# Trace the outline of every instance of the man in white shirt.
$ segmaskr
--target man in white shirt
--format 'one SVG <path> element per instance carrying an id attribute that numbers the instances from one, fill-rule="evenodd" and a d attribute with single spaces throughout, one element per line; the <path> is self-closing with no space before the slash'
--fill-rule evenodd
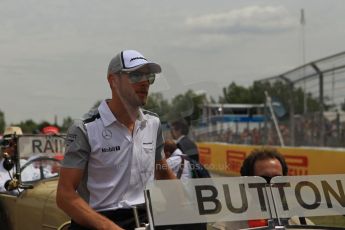
<path id="1" fill-rule="evenodd" d="M 182 161 L 182 156 L 184 155 L 181 150 L 177 147 L 176 143 L 172 140 L 166 140 L 164 144 L 164 152 L 167 159 L 167 162 L 169 166 L 176 176 L 180 179 L 187 179 L 192 178 L 190 164 L 190 162 L 186 160 L 183 160 L 183 166 L 181 169 Z"/>
<path id="2" fill-rule="evenodd" d="M 167 165 L 163 151 L 163 137 L 159 118 L 152 113 L 141 109 L 146 102 L 150 85 L 154 82 L 156 74 L 161 73 L 161 68 L 158 64 L 148 61 L 140 52 L 133 50 L 124 50 L 115 56 L 109 63 L 107 78 L 112 95 L 111 99 L 103 100 L 97 110 L 88 113 L 85 120 L 77 122 L 70 127 L 67 136 L 65 157 L 61 168 L 57 194 L 57 205 L 72 218 L 71 229 L 104 229 L 108 230 L 135 229 L 132 206 L 142 206 L 144 202 L 144 190 L 148 182 L 154 179 L 172 179 L 176 178 Z M 140 216 L 145 214 L 139 212 Z"/>

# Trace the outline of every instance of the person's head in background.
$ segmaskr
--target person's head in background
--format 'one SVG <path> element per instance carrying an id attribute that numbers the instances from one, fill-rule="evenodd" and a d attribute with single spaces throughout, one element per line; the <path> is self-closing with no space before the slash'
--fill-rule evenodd
<path id="1" fill-rule="evenodd" d="M 277 176 L 286 176 L 288 172 L 288 167 L 283 156 L 279 153 L 276 149 L 267 147 L 262 148 L 254 149 L 250 154 L 244 161 L 241 168 L 241 176 L 260 176 L 265 178 L 268 183 L 272 177 Z"/>
<path id="2" fill-rule="evenodd" d="M 0 151 L 0 160 L 3 156 L 3 154 L 8 157 L 8 156 L 12 156 L 15 150 L 16 146 L 16 144 L 13 138 L 15 134 L 17 136 L 23 135 L 22 129 L 19 127 L 15 126 L 11 126 L 6 128 L 3 134 L 3 138 L 0 141 L 1 150 Z"/>
<path id="3" fill-rule="evenodd" d="M 173 152 L 177 149 L 177 145 L 176 144 L 173 140 L 169 139 L 165 141 L 164 145 L 164 149 L 165 157 L 168 158 L 172 155 Z"/>
<path id="4" fill-rule="evenodd" d="M 171 126 L 171 132 L 172 136 L 174 139 L 178 139 L 181 135 L 187 136 L 189 132 L 189 128 L 187 122 L 184 120 L 176 120 L 178 121 L 173 121 L 170 126 Z"/>
<path id="5" fill-rule="evenodd" d="M 60 131 L 58 127 L 56 127 L 58 126 L 48 125 L 44 127 L 41 130 L 42 134 L 49 135 L 55 135 L 59 134 Z"/>
<path id="6" fill-rule="evenodd" d="M 254 149 L 246 158 L 243 163 L 240 171 L 242 176 L 260 176 L 266 179 L 267 183 L 269 183 L 271 178 L 275 176 L 286 176 L 288 173 L 288 167 L 285 161 L 284 156 L 279 153 L 276 149 L 267 147 L 261 147 L 263 148 Z M 269 225 L 268 224 L 267 220 L 263 219 L 257 219 L 255 220 L 248 220 L 248 227 L 251 228 L 265 226 Z M 294 216 L 287 221 L 291 225 L 302 225 L 304 217 L 300 217 Z M 307 225 L 314 225 L 309 219 L 305 219 Z"/>

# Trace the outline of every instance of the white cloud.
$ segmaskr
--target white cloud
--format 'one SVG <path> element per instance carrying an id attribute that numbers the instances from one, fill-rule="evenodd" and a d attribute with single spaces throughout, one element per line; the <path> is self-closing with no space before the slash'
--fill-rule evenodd
<path id="1" fill-rule="evenodd" d="M 18 0 L 14 1 L 0 1 L 0 109 L 5 113 L 7 124 L 31 118 L 38 122 L 42 119 L 51 120 L 55 114 L 62 118 L 66 116 L 79 117 L 97 100 L 110 97 L 110 93 L 105 76 L 108 63 L 114 53 L 122 49 L 129 48 L 137 49 L 162 65 L 167 84 L 160 84 L 158 79 L 152 89 L 163 93 L 170 98 L 191 88 L 195 90 L 204 90 L 213 95 L 221 94 L 221 89 L 232 81 L 249 85 L 254 80 L 271 76 L 292 68 L 300 63 L 299 36 L 299 13 L 301 8 L 305 8 L 306 18 L 306 60 L 312 60 L 344 50 L 344 5 L 338 0 L 320 1 L 292 0 L 287 1 L 279 0 L 223 0 L 213 1 L 205 0 L 177 1 L 161 0 L 134 1 L 103 0 L 101 5 L 97 0 L 62 0 L 56 1 L 34 0 Z M 208 80 L 221 87 L 212 87 Z"/>
<path id="2" fill-rule="evenodd" d="M 298 23 L 283 6 L 249 6 L 244 8 L 232 10 L 215 14 L 210 14 L 192 18 L 187 18 L 186 25 L 194 30 L 195 30 L 207 33 L 223 33 L 227 34 L 250 33 L 271 33 L 283 31 L 291 29 Z"/>
<path id="3" fill-rule="evenodd" d="M 184 48 L 182 49 L 189 50 L 196 50 L 199 52 L 210 52 L 221 49 L 228 44 L 234 41 L 232 39 L 228 37 L 223 34 L 204 34 L 195 38 L 194 36 L 193 41 L 194 42 L 190 42 L 191 38 L 189 37 L 182 38 L 171 41 L 171 44 L 173 48 L 174 49 L 178 48 L 179 49 Z"/>

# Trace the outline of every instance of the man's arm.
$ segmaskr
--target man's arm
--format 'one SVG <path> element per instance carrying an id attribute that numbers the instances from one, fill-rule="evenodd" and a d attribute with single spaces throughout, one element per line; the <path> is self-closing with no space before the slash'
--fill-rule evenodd
<path id="1" fill-rule="evenodd" d="M 56 200 L 58 207 L 62 209 L 66 213 L 77 223 L 86 227 L 94 229 L 115 230 L 124 230 L 121 228 L 105 217 L 99 214 L 90 207 L 76 192 L 76 190 L 81 180 L 83 173 L 83 169 L 69 168 L 61 168 L 60 173 L 59 183 L 58 184 Z"/>
<path id="2" fill-rule="evenodd" d="M 177 179 L 175 175 L 168 165 L 165 158 L 160 160 L 156 161 L 155 166 L 155 179 L 159 180 L 168 179 Z"/>
<path id="3" fill-rule="evenodd" d="M 167 179 L 177 179 L 175 175 L 168 165 L 164 156 L 164 152 L 163 150 L 164 146 L 164 142 L 162 130 L 160 123 L 158 119 L 159 124 L 157 134 L 155 158 L 155 178 L 156 180 Z"/>

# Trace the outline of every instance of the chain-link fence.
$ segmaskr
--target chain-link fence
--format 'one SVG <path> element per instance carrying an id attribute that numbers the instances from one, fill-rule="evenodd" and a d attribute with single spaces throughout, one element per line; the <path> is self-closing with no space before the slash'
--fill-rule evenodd
<path id="1" fill-rule="evenodd" d="M 270 115 L 266 109 L 264 122 L 240 122 L 236 121 L 230 122 L 207 123 L 205 127 L 192 131 L 191 136 L 198 141 L 218 141 L 230 143 L 245 144 L 258 144 L 281 145 L 282 141 L 279 138 L 278 132 L 280 131 L 281 137 L 286 146 L 318 146 L 341 147 L 345 147 L 345 115 L 344 111 L 345 107 L 345 51 L 337 54 L 312 62 L 276 76 L 261 80 L 262 83 L 267 82 L 272 85 L 276 82 L 280 82 L 285 85 L 289 95 L 289 99 L 286 106 L 288 111 L 287 116 L 283 119 L 278 120 L 278 125 L 275 125 Z M 242 128 L 237 127 L 242 124 Z"/>

